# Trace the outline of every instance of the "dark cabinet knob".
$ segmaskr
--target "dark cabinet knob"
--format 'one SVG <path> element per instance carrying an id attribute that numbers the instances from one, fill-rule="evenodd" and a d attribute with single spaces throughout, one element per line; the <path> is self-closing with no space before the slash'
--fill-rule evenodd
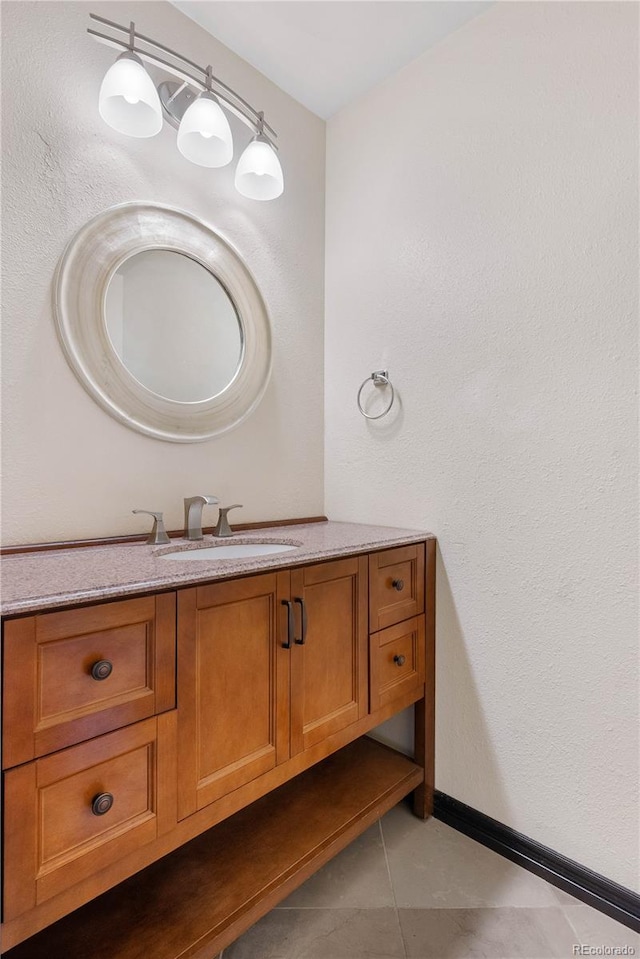
<path id="1" fill-rule="evenodd" d="M 106 814 L 113 807 L 114 798 L 112 794 L 106 792 L 95 795 L 91 803 L 91 810 L 94 815 L 99 816 Z"/>
<path id="2" fill-rule="evenodd" d="M 395 656 L 394 654 L 394 661 L 398 667 L 399 667 L 403 666 L 406 660 L 405 656 L 396 654 Z"/>
<path id="3" fill-rule="evenodd" d="M 91 675 L 94 680 L 99 681 L 104 680 L 110 676 L 114 667 L 111 662 L 106 660 L 99 660 L 91 666 Z"/>
<path id="4" fill-rule="evenodd" d="M 403 590 L 404 586 L 404 581 L 401 579 L 394 579 L 392 582 L 392 587 L 399 592 Z"/>

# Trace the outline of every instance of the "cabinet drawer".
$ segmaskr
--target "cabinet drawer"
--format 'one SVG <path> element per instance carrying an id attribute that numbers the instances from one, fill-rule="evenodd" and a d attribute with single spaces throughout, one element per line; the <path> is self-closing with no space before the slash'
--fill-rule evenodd
<path id="1" fill-rule="evenodd" d="M 5 773 L 4 780 L 6 802 L 4 831 L 5 865 L 4 916 L 10 919 L 87 878 L 165 832 L 176 822 L 175 781 L 175 712 L 170 712 L 26 764 Z"/>
<path id="2" fill-rule="evenodd" d="M 369 563 L 370 631 L 374 632 L 424 612 L 424 594 L 425 576 L 424 543 L 386 550 L 371 554 Z"/>
<path id="3" fill-rule="evenodd" d="M 425 621 L 423 615 L 385 629 L 370 636 L 370 699 L 372 712 L 383 707 L 398 697 L 402 697 L 412 689 L 419 689 L 425 682 Z"/>
<path id="4" fill-rule="evenodd" d="M 3 767 L 8 768 L 64 747 L 175 707 L 175 593 L 160 595 L 41 615 L 7 622 L 4 631 L 4 716 Z"/>

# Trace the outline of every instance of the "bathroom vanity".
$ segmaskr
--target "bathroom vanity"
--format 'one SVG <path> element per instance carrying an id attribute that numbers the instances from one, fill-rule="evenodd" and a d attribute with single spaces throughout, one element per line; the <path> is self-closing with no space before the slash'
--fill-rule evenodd
<path id="1" fill-rule="evenodd" d="M 194 547 L 182 539 L 164 547 L 130 544 L 29 552 L 3 557 L 3 949 L 11 959 L 59 956 L 119 959 L 211 959 L 409 792 L 418 817 L 430 815 L 433 789 L 435 540 L 428 533 L 321 521 L 234 535 L 233 543 L 278 542 L 295 547 L 284 553 L 238 559 L 171 561 L 162 554 Z M 411 759 L 366 736 L 375 726 L 415 703 L 415 754 Z"/>

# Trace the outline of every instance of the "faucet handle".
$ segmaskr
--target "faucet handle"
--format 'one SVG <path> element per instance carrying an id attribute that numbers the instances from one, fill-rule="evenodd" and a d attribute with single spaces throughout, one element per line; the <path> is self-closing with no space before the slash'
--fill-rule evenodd
<path id="1" fill-rule="evenodd" d="M 226 507 L 219 507 L 219 517 L 213 535 L 217 537 L 227 537 L 233 535 L 233 531 L 229 525 L 227 515 L 230 510 L 237 508 L 242 508 L 242 504 L 236 504 Z"/>
<path id="2" fill-rule="evenodd" d="M 142 514 L 151 515 L 154 519 L 153 525 L 149 536 L 145 543 L 152 545 L 166 544 L 170 543 L 170 539 L 166 531 L 163 520 L 163 513 L 159 512 L 139 509 L 134 509 L 131 513 L 138 514 Z"/>

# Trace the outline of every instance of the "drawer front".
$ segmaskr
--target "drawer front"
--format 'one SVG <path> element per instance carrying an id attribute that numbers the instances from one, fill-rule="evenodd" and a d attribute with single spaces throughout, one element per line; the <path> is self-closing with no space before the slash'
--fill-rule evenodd
<path id="1" fill-rule="evenodd" d="M 170 787 L 170 770 L 175 767 L 175 716 L 174 712 L 153 718 L 40 759 L 5 773 L 5 916 L 10 919 L 85 879 L 165 832 L 176 820 L 175 787 Z"/>
<path id="2" fill-rule="evenodd" d="M 157 596 L 106 604 L 7 622 L 5 626 L 5 698 L 4 769 L 102 733 L 175 707 L 175 594 Z"/>
<path id="3" fill-rule="evenodd" d="M 424 616 L 419 616 L 370 635 L 370 698 L 372 711 L 382 708 L 395 699 L 402 697 L 413 689 L 418 690 L 425 684 L 425 623 Z"/>
<path id="4" fill-rule="evenodd" d="M 425 569 L 424 544 L 419 544 L 386 550 L 371 554 L 369 567 L 370 625 L 371 632 L 382 629 L 424 612 Z"/>

